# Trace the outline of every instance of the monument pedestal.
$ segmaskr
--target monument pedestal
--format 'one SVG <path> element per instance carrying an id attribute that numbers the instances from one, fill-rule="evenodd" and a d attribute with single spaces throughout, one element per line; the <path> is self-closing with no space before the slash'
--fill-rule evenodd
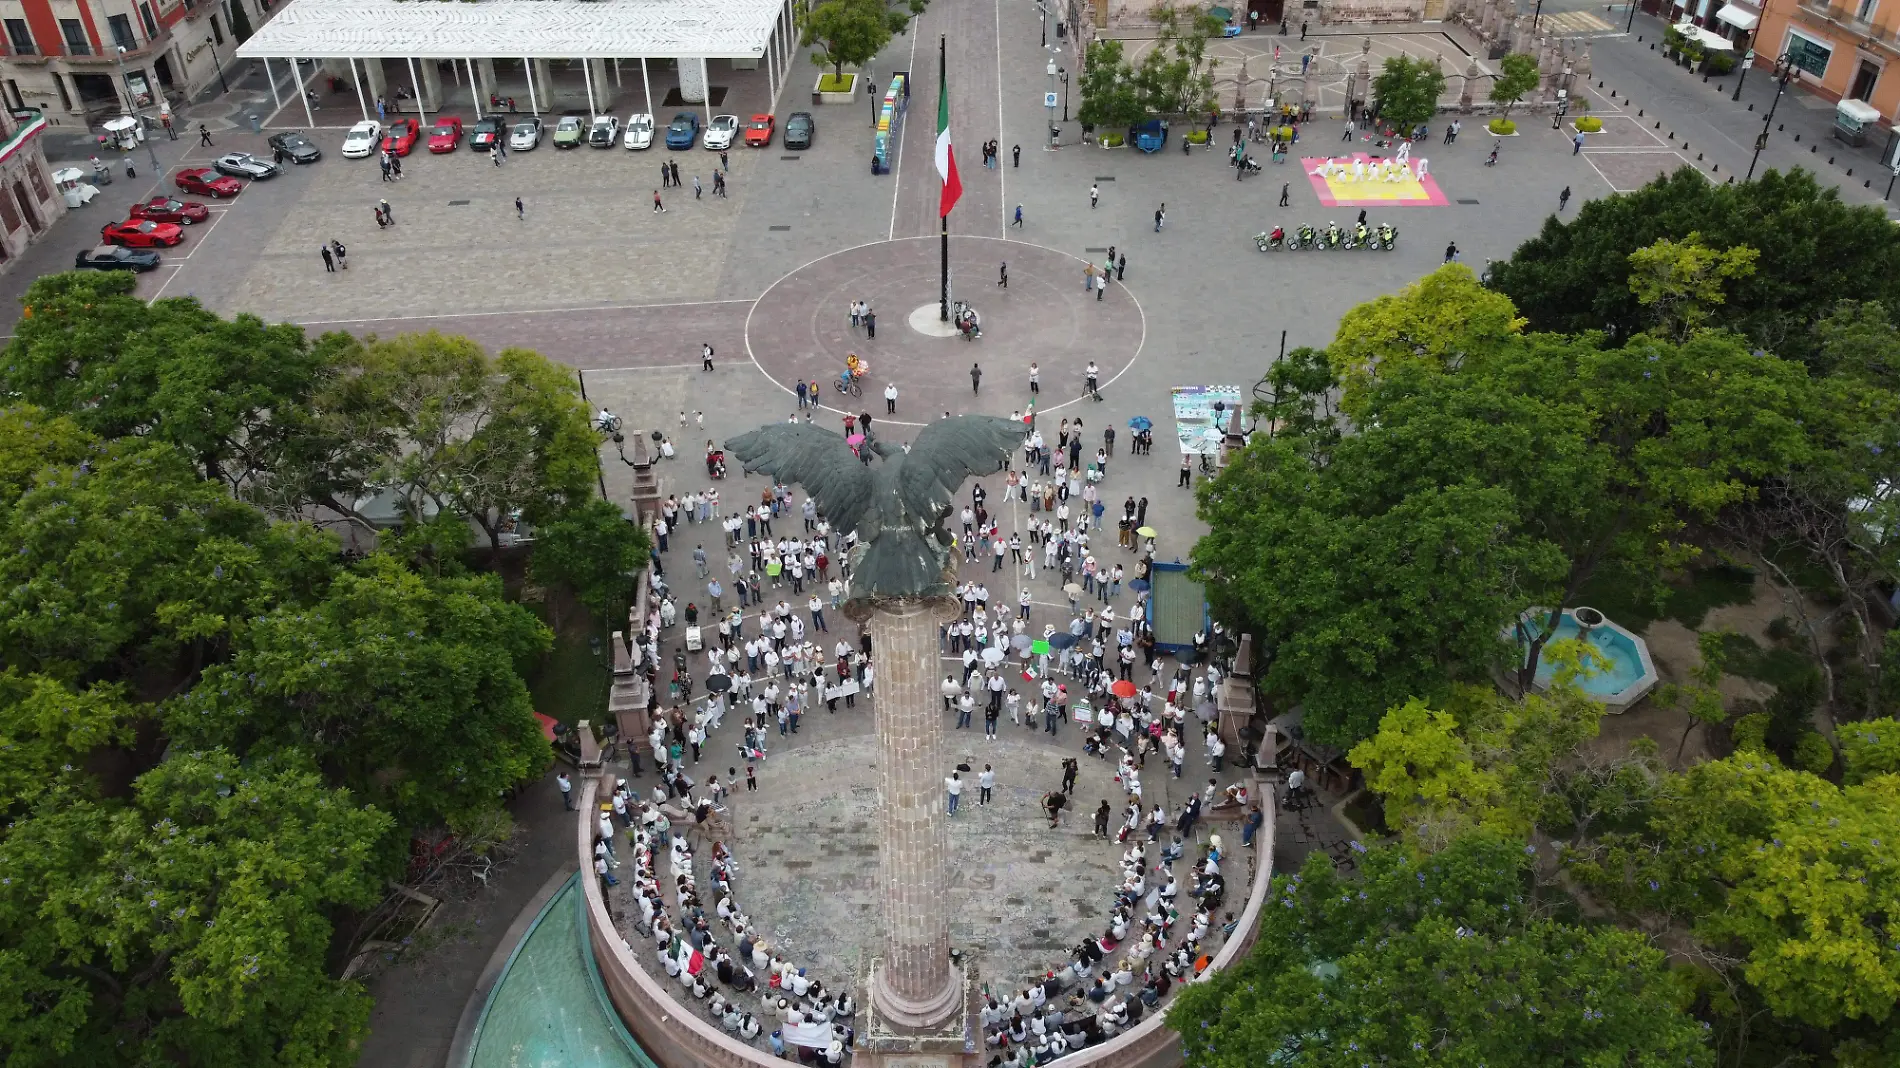
<path id="1" fill-rule="evenodd" d="M 854 1064 L 859 1068 L 975 1068 L 986 1061 L 979 1019 L 980 991 L 975 975 L 964 964 L 952 965 L 948 996 L 934 1012 L 938 1023 L 922 1026 L 908 1021 L 913 1018 L 907 1006 L 900 1005 L 894 1013 L 886 1005 L 891 993 L 879 977 L 885 960 L 873 957 L 864 979 Z"/>

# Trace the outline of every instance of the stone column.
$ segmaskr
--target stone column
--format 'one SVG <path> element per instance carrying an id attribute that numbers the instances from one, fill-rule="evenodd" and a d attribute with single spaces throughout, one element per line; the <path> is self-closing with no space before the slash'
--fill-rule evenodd
<path id="1" fill-rule="evenodd" d="M 948 817 L 943 781 L 951 770 L 945 759 L 938 687 L 938 629 L 941 620 L 955 615 L 955 609 L 942 601 L 906 601 L 878 605 L 867 617 L 878 668 L 875 714 L 881 753 L 881 841 L 880 869 L 887 933 L 881 965 L 871 978 L 871 995 L 878 1011 L 892 1023 L 915 1028 L 933 1027 L 950 1018 L 962 1005 L 961 976 L 950 964 L 947 893 Z"/>
<path id="2" fill-rule="evenodd" d="M 364 76 L 364 92 L 370 97 L 369 106 L 373 117 L 375 110 L 375 101 L 380 100 L 389 101 L 389 94 L 384 73 L 382 60 L 378 58 L 365 59 L 361 64 Z"/>
<path id="3" fill-rule="evenodd" d="M 1460 107 L 1467 109 L 1473 107 L 1476 82 L 1482 75 L 1482 71 L 1475 54 L 1471 59 L 1465 71 L 1459 99 Z"/>
<path id="4" fill-rule="evenodd" d="M 419 93 L 427 109 L 437 111 L 444 110 L 445 102 L 443 98 L 440 72 L 436 65 L 437 61 L 433 58 L 416 60 L 418 76 L 422 84 L 419 88 Z"/>
<path id="5" fill-rule="evenodd" d="M 690 104 L 704 103 L 706 99 L 706 85 L 699 59 L 676 59 L 681 97 L 683 102 Z"/>
<path id="6" fill-rule="evenodd" d="M 589 59 L 584 61 L 588 66 L 591 75 L 595 100 L 595 108 L 598 114 L 609 114 L 614 110 L 612 86 L 609 84 L 608 67 L 605 59 Z"/>
<path id="7" fill-rule="evenodd" d="M 529 62 L 534 82 L 534 91 L 537 95 L 539 107 L 545 111 L 555 111 L 554 98 L 554 88 L 551 78 L 550 60 L 538 58 Z"/>

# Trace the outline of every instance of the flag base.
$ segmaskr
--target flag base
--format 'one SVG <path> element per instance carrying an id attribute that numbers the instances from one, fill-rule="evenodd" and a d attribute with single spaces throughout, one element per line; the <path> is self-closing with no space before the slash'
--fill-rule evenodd
<path id="1" fill-rule="evenodd" d="M 941 304 L 937 300 L 914 309 L 908 316 L 908 325 L 914 331 L 929 337 L 946 338 L 957 336 L 959 332 L 953 322 L 944 321 L 941 317 Z"/>

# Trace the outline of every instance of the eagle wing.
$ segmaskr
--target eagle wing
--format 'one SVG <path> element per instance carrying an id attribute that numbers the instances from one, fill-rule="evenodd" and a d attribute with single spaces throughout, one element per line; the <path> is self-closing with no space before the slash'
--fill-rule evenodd
<path id="1" fill-rule="evenodd" d="M 899 498 L 910 513 L 934 527 L 948 511 L 959 487 L 969 476 L 993 474 L 1010 451 L 1022 443 L 1024 424 L 1001 417 L 966 415 L 932 422 L 921 431 L 903 461 L 897 488 Z"/>
<path id="2" fill-rule="evenodd" d="M 838 433 L 810 424 L 779 423 L 766 426 L 727 440 L 726 447 L 747 471 L 761 471 L 785 483 L 802 485 L 826 517 L 841 531 L 856 530 L 873 504 L 874 482 L 872 474 Z"/>

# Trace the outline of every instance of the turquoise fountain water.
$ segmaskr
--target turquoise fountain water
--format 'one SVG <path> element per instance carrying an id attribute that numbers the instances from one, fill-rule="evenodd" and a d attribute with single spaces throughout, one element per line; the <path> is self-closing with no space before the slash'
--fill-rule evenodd
<path id="1" fill-rule="evenodd" d="M 1566 609 L 1551 639 L 1552 642 L 1582 638 L 1601 658 L 1595 672 L 1576 680 L 1585 693 L 1606 700 L 1625 698 L 1626 692 L 1652 676 L 1634 638 L 1620 628 L 1609 624 L 1597 626 L 1584 633 L 1573 612 Z M 1520 648 L 1528 649 L 1527 633 L 1535 633 L 1534 627 L 1546 625 L 1548 615 L 1540 613 L 1529 617 L 1519 628 Z M 1540 689 L 1548 686 L 1555 670 L 1552 660 L 1547 655 L 1540 658 L 1535 682 Z M 1627 698 L 1633 700 L 1638 694 L 1628 693 Z"/>
<path id="2" fill-rule="evenodd" d="M 657 1064 L 636 1045 L 607 1000 L 588 941 L 583 909 L 584 897 L 576 880 L 571 880 L 551 899 L 511 957 L 485 1006 L 466 1068 L 657 1068 Z"/>

